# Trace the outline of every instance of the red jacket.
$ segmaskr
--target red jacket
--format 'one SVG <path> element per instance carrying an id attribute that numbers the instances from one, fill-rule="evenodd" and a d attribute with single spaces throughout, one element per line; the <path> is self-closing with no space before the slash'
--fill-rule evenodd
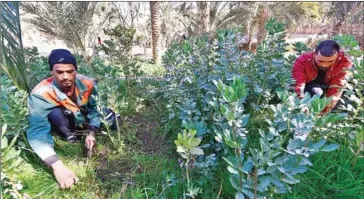
<path id="1" fill-rule="evenodd" d="M 345 79 L 349 77 L 352 74 L 348 71 L 352 66 L 352 62 L 344 54 L 344 52 L 339 52 L 338 56 L 334 64 L 327 70 L 324 81 L 328 85 L 328 89 L 326 93 L 326 97 L 335 97 L 331 103 L 323 112 L 327 112 L 331 110 L 336 104 L 342 94 L 341 88 L 345 85 Z M 294 64 L 292 72 L 293 79 L 295 80 L 295 90 L 298 96 L 301 98 L 304 96 L 304 92 L 305 84 L 312 81 L 317 78 L 318 73 L 318 69 L 314 63 L 314 52 L 309 52 L 311 53 L 306 53 L 297 58 Z"/>

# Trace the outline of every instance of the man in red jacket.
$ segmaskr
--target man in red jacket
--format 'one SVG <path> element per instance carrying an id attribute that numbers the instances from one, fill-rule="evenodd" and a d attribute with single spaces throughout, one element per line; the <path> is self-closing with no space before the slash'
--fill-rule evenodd
<path id="1" fill-rule="evenodd" d="M 343 93 L 342 87 L 344 88 L 348 78 L 351 74 L 349 70 L 352 66 L 352 62 L 345 56 L 344 52 L 340 52 L 340 47 L 334 40 L 324 40 L 316 47 L 315 52 L 306 53 L 297 58 L 294 64 L 292 72 L 293 79 L 295 80 L 295 90 L 299 98 L 303 98 L 305 92 L 309 92 L 311 96 L 317 94 L 321 96 L 333 97 L 333 99 L 329 105 L 321 112 L 324 113 L 330 112 L 336 105 Z"/>

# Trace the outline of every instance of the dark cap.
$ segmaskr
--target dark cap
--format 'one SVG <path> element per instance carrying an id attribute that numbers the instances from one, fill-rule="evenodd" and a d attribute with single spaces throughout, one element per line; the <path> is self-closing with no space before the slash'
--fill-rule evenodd
<path id="1" fill-rule="evenodd" d="M 51 71 L 53 68 L 54 64 L 62 63 L 63 64 L 73 64 L 73 65 L 77 71 L 77 63 L 75 58 L 70 51 L 69 51 L 65 49 L 55 49 L 50 53 L 48 61 Z"/>

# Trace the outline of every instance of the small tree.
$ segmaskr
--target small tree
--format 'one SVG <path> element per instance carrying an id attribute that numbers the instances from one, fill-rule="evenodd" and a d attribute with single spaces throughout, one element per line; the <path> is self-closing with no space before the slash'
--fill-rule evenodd
<path id="1" fill-rule="evenodd" d="M 103 44 L 97 49 L 105 52 L 105 54 L 109 55 L 112 63 L 123 66 L 123 72 L 125 76 L 127 85 L 129 85 L 129 78 L 132 72 L 137 73 L 137 70 L 135 70 L 135 66 L 137 66 L 136 62 L 130 60 L 132 59 L 131 51 L 134 41 L 134 37 L 136 30 L 133 28 L 129 28 L 119 25 L 114 28 L 110 29 L 104 29 L 104 33 L 112 39 L 108 40 L 105 40 Z"/>

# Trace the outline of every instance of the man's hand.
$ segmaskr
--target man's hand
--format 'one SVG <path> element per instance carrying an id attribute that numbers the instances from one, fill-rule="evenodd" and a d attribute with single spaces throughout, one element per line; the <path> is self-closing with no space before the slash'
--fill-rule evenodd
<path id="1" fill-rule="evenodd" d="M 86 136 L 85 141 L 85 147 L 87 148 L 88 152 L 88 156 L 91 157 L 92 153 L 93 146 L 96 144 L 95 133 L 92 132 Z"/>
<path id="2" fill-rule="evenodd" d="M 72 171 L 63 164 L 61 160 L 58 160 L 58 161 L 52 164 L 51 166 L 53 170 L 54 176 L 55 176 L 58 183 L 62 189 L 70 188 L 72 187 L 74 183 L 78 182 L 79 180 L 73 171 Z"/>

